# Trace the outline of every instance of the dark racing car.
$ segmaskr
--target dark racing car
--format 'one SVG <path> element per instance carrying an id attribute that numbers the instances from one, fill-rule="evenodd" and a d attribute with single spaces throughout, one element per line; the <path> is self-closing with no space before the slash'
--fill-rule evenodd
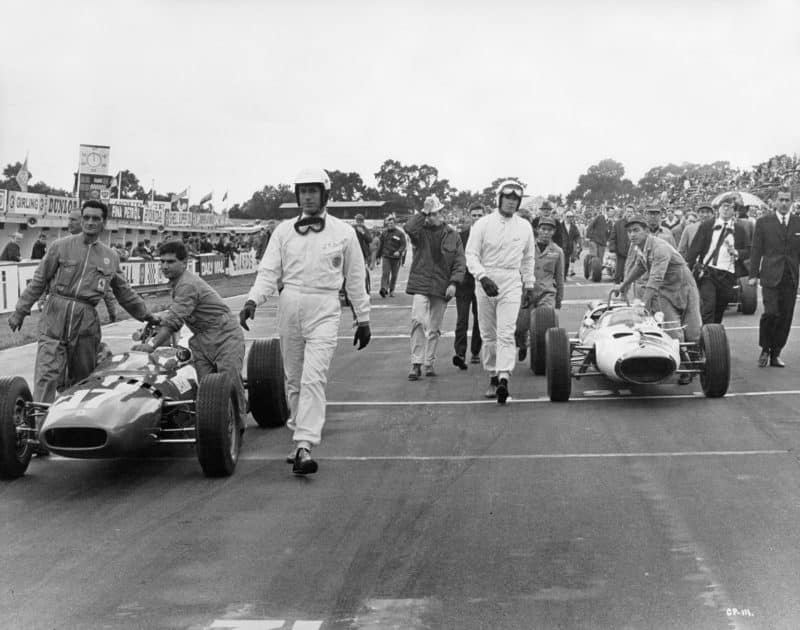
<path id="1" fill-rule="evenodd" d="M 52 404 L 33 402 L 29 387 L 22 377 L 0 377 L 0 477 L 11 479 L 24 475 L 34 450 L 40 448 L 62 457 L 94 459 L 159 455 L 159 447 L 170 445 L 194 445 L 203 472 L 210 477 L 229 476 L 235 471 L 243 434 L 236 420 L 238 411 L 234 385 L 226 375 L 213 373 L 198 381 L 188 348 L 172 345 L 157 348 L 152 354 L 133 351 L 107 357 L 90 376 L 61 393 Z M 282 427 L 288 416 L 280 347 L 277 339 L 255 340 L 248 356 L 246 387 L 250 412 L 260 427 Z M 147 325 L 135 338 L 146 340 L 154 331 Z"/>

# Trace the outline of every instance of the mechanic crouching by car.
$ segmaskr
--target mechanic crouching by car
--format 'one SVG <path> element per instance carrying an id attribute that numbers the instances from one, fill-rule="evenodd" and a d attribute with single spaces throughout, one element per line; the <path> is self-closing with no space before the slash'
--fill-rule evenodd
<path id="1" fill-rule="evenodd" d="M 327 173 L 321 169 L 306 169 L 295 178 L 295 195 L 302 214 L 294 221 L 285 221 L 277 226 L 258 268 L 257 276 L 239 316 L 241 326 L 248 330 L 247 319 L 254 319 L 256 307 L 277 291 L 279 281 L 284 284 L 278 300 L 278 323 L 288 399 L 291 415 L 287 425 L 293 432 L 294 447 L 287 459 L 297 475 L 316 473 L 318 466 L 311 456 L 311 448 L 320 443 L 325 417 L 327 375 L 337 342 L 341 311 L 338 293 L 344 281 L 357 326 L 354 339 L 359 351 L 368 344 L 371 337 L 369 322 L 370 303 L 365 288 L 365 264 L 356 233 L 348 224 L 328 214 L 326 209 L 331 187 Z"/>
<path id="2" fill-rule="evenodd" d="M 700 301 L 697 287 L 691 272 L 685 261 L 669 243 L 651 233 L 646 219 L 641 216 L 634 216 L 627 221 L 629 239 L 631 243 L 628 265 L 624 281 L 613 288 L 612 292 L 624 296 L 631 284 L 647 272 L 648 278 L 642 292 L 642 300 L 645 306 L 653 312 L 662 311 L 664 318 L 664 331 L 677 340 L 696 341 L 700 338 L 701 326 Z M 684 384 L 691 382 L 691 374 L 681 374 L 679 383 Z"/>
<path id="3" fill-rule="evenodd" d="M 562 249 L 552 240 L 557 228 L 556 220 L 549 216 L 540 218 L 536 235 L 536 248 L 534 268 L 535 284 L 533 289 L 527 289 L 521 304 L 516 325 L 515 340 L 518 350 L 518 359 L 523 362 L 527 355 L 528 335 L 530 327 L 530 310 L 542 306 L 548 306 L 555 309 L 560 309 L 564 291 L 564 254 Z"/>
<path id="4" fill-rule="evenodd" d="M 31 307 L 48 287 L 49 295 L 39 325 L 39 338 L 35 366 L 33 400 L 49 403 L 55 400 L 58 386 L 68 387 L 88 376 L 96 368 L 101 342 L 101 328 L 95 307 L 104 296 L 109 286 L 121 306 L 136 319 L 143 321 L 152 319 L 143 299 L 130 287 L 120 268 L 119 257 L 116 251 L 99 241 L 107 220 L 108 209 L 101 201 L 89 200 L 82 205 L 82 233 L 56 240 L 48 249 L 8 321 L 12 331 L 19 330 Z"/>
<path id="5" fill-rule="evenodd" d="M 178 240 L 161 244 L 158 251 L 162 274 L 168 279 L 171 290 L 172 303 L 166 311 L 158 313 L 159 329 L 149 342 L 134 345 L 131 350 L 149 352 L 169 341 L 185 324 L 193 334 L 189 341 L 189 346 L 199 382 L 205 376 L 213 372 L 228 374 L 236 390 L 240 430 L 245 428 L 247 409 L 242 377 L 245 344 L 243 332 L 232 312 L 216 291 L 203 280 L 187 269 L 188 252 L 184 244 Z"/>

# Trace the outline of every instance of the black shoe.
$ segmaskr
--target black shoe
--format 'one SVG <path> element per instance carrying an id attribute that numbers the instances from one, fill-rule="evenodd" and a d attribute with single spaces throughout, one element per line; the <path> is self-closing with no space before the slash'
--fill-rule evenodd
<path id="1" fill-rule="evenodd" d="M 686 385 L 691 383 L 693 379 L 693 375 L 688 373 L 683 373 L 679 375 L 678 384 L 681 385 Z"/>
<path id="2" fill-rule="evenodd" d="M 497 375 L 490 378 L 490 383 L 489 387 L 485 393 L 485 397 L 491 399 L 497 397 L 497 390 L 499 383 Z"/>
<path id="3" fill-rule="evenodd" d="M 767 366 L 770 362 L 770 353 L 766 351 L 762 351 L 758 359 L 758 366 L 762 368 Z"/>
<path id="4" fill-rule="evenodd" d="M 784 368 L 785 364 L 783 360 L 777 355 L 772 355 L 768 364 L 772 367 Z"/>
<path id="5" fill-rule="evenodd" d="M 499 383 L 496 389 L 496 395 L 498 404 L 504 405 L 509 395 L 508 384 L 507 379 L 503 378 L 499 379 Z"/>
<path id="6" fill-rule="evenodd" d="M 430 366 L 425 366 L 425 376 L 428 377 L 433 377 L 437 376 L 432 366 L 428 365 Z"/>
<path id="7" fill-rule="evenodd" d="M 421 376 L 421 364 L 413 364 L 411 370 L 408 375 L 408 380 L 413 381 L 419 380 Z"/>
<path id="8" fill-rule="evenodd" d="M 50 455 L 50 452 L 44 447 L 40 443 L 36 444 L 32 444 L 31 452 L 38 457 L 46 457 Z"/>
<path id="9" fill-rule="evenodd" d="M 473 354 L 470 360 L 471 365 L 472 364 L 480 364 L 481 360 L 479 354 Z"/>
<path id="10" fill-rule="evenodd" d="M 452 364 L 462 370 L 467 370 L 468 367 L 463 356 L 458 355 L 454 355 L 452 359 Z"/>
<path id="11" fill-rule="evenodd" d="M 305 448 L 298 448 L 295 453 L 292 472 L 297 475 L 304 475 L 316 473 L 318 469 L 317 463 L 311 458 L 310 451 Z"/>
<path id="12" fill-rule="evenodd" d="M 520 362 L 525 360 L 527 356 L 527 346 L 523 345 L 518 348 L 518 359 Z"/>
<path id="13" fill-rule="evenodd" d="M 389 292 L 388 296 L 391 298 L 395 297 L 395 295 L 393 291 L 392 291 L 390 292 Z"/>
<path id="14" fill-rule="evenodd" d="M 385 288 L 381 288 L 379 292 L 380 296 L 384 299 L 387 295 L 387 291 Z"/>

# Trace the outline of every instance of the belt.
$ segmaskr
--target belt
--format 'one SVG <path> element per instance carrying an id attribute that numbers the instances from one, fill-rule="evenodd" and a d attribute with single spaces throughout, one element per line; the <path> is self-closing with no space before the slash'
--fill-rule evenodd
<path id="1" fill-rule="evenodd" d="M 52 293 L 49 295 L 56 297 L 66 300 L 79 303 L 85 304 L 94 307 L 99 303 L 99 298 L 97 301 L 93 302 L 89 300 L 84 298 L 72 297 L 56 293 Z"/>
<path id="2" fill-rule="evenodd" d="M 717 275 L 721 275 L 725 277 L 729 277 L 735 279 L 735 274 L 732 272 L 714 267 L 709 266 L 708 271 L 713 273 Z"/>
<path id="3" fill-rule="evenodd" d="M 307 294 L 338 294 L 340 288 L 325 288 L 311 287 L 298 284 L 284 283 L 284 290 L 288 289 L 297 292 Z"/>

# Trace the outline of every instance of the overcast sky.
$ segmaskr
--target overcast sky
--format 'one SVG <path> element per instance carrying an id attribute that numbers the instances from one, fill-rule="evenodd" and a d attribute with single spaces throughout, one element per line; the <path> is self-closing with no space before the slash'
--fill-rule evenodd
<path id="1" fill-rule="evenodd" d="M 746 167 L 779 153 L 800 153 L 800 0 L 752 1 L 552 1 L 519 0 L 287 1 L 212 1 L 46 2 L 27 0 L 4 4 L 0 54 L 0 163 L 20 162 L 28 152 L 33 179 L 70 190 L 80 143 L 111 145 L 111 170 L 130 169 L 148 190 L 153 179 L 160 193 L 191 187 L 193 202 L 213 188 L 218 196 L 229 189 L 229 203 L 243 202 L 265 184 L 290 183 L 295 172 L 308 166 L 359 172 L 369 185 L 383 160 L 431 164 L 458 189 L 481 189 L 500 176 L 517 176 L 527 182 L 530 194 L 567 193 L 589 166 L 608 156 L 622 162 L 634 182 L 650 167 L 670 162 L 727 160 Z"/>

